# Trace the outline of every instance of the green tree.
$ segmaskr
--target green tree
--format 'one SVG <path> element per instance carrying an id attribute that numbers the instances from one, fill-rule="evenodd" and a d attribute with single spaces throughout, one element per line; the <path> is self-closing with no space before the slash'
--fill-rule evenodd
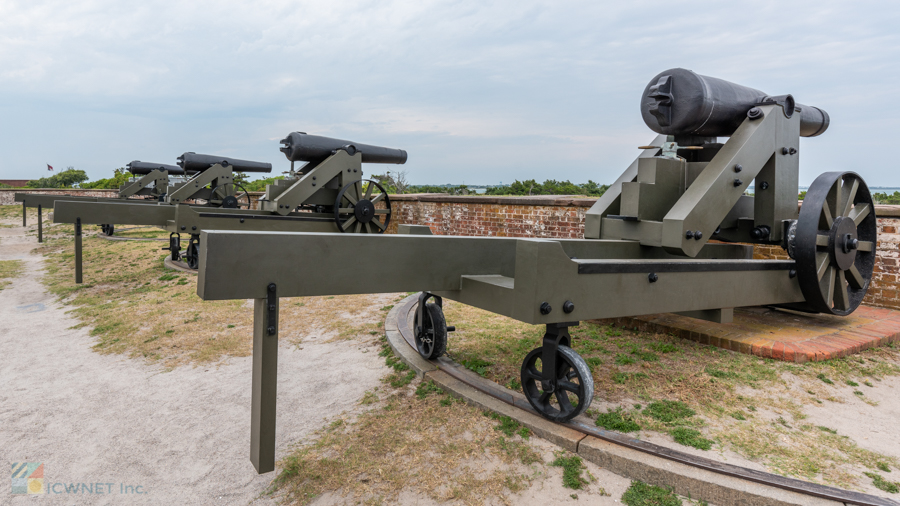
<path id="1" fill-rule="evenodd" d="M 117 189 L 122 185 L 126 183 L 131 178 L 135 176 L 127 171 L 123 166 L 114 170 L 114 177 L 101 179 L 93 182 L 84 182 L 80 184 L 80 188 L 89 189 Z"/>
<path id="2" fill-rule="evenodd" d="M 87 181 L 88 177 L 84 170 L 77 170 L 70 166 L 66 170 L 52 176 L 35 180 L 29 181 L 26 186 L 30 188 L 71 188 L 80 183 Z"/>

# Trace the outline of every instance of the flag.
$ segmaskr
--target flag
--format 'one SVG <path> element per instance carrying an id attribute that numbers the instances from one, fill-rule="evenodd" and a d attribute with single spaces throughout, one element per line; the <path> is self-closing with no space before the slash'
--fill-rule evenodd
<path id="1" fill-rule="evenodd" d="M 47 164 L 47 167 L 48 171 L 53 171 L 53 167 L 51 165 Z"/>

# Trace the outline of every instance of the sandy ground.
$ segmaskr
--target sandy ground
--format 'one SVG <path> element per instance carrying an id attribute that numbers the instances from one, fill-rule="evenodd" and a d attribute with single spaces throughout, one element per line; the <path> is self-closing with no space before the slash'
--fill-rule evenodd
<path id="1" fill-rule="evenodd" d="M 30 253 L 36 242 L 33 237 L 24 238 L 21 229 L 0 229 L 0 259 L 23 259 L 27 271 L 0 293 L 0 347 L 0 385 L 0 447 L 6 462 L 43 462 L 49 501 L 73 504 L 247 504 L 258 498 L 276 474 L 257 475 L 249 459 L 251 358 L 231 359 L 219 367 L 183 367 L 170 372 L 126 358 L 93 353 L 87 329 L 71 330 L 75 322 L 38 281 L 41 257 Z M 284 345 L 279 350 L 277 455 L 284 456 L 291 443 L 308 436 L 341 413 L 353 409 L 365 391 L 379 385 L 386 368 L 373 343 L 344 342 L 327 344 L 304 344 L 301 350 Z M 66 494 L 64 483 L 104 483 L 91 494 Z M 8 480 L 0 493 L 14 504 L 25 504 L 32 497 L 11 495 Z M 141 487 L 142 494 L 121 494 L 120 486 Z"/>

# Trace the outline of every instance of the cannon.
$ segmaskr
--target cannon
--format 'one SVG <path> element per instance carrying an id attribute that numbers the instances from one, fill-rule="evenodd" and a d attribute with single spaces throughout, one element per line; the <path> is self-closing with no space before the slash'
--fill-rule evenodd
<path id="1" fill-rule="evenodd" d="M 181 176 L 185 175 L 185 170 L 176 165 L 161 164 L 150 162 L 144 162 L 136 160 L 128 163 L 126 166 L 131 174 L 138 175 L 146 175 L 158 170 L 159 171 L 165 171 L 172 176 Z M 192 173 L 197 171 L 191 171 Z"/>
<path id="2" fill-rule="evenodd" d="M 169 251 L 173 260 L 184 259 L 189 267 L 197 269 L 202 231 L 209 229 L 228 230 L 300 231 L 378 234 L 386 232 L 391 216 L 391 205 L 387 192 L 377 181 L 363 180 L 362 163 L 405 163 L 406 151 L 379 147 L 293 132 L 288 137 L 292 142 L 281 142 L 299 148 L 301 143 L 314 139 L 312 144 L 307 143 L 306 153 L 316 153 L 315 157 L 300 155 L 300 148 L 294 154 L 291 169 L 285 178 L 266 186 L 265 196 L 258 200 L 258 209 L 250 209 L 248 193 L 233 180 L 233 171 L 270 172 L 271 164 L 186 152 L 178 158 L 180 167 L 187 171 L 197 171 L 190 179 L 171 190 L 157 206 L 147 207 L 125 202 L 58 202 L 54 208 L 54 222 L 76 224 L 76 282 L 82 282 L 80 257 L 81 225 L 113 222 L 135 225 L 151 225 L 170 231 Z M 190 199 L 208 199 L 215 209 L 198 206 L 179 205 Z M 308 161 L 302 168 L 294 171 L 293 164 L 297 160 Z M 377 158 L 366 158 L 365 151 L 380 153 Z M 182 233 L 189 236 L 187 247 L 182 248 Z M 323 158 L 323 146 L 332 147 Z M 318 147 L 307 149 L 310 144 Z"/>
<path id="3" fill-rule="evenodd" d="M 407 152 L 401 149 L 395 149 L 356 143 L 349 141 L 307 134 L 303 132 L 293 132 L 279 142 L 284 145 L 280 149 L 290 161 L 320 162 L 330 156 L 338 149 L 346 149 L 351 155 L 358 151 L 362 154 L 362 163 L 399 164 L 404 164 L 407 160 Z"/>
<path id="4" fill-rule="evenodd" d="M 205 300 L 254 299 L 254 329 L 251 460 L 259 473 L 273 470 L 279 297 L 420 291 L 414 322 L 415 341 L 421 357 L 434 361 L 446 350 L 448 329 L 441 307 L 446 298 L 546 328 L 542 343 L 522 359 L 521 388 L 533 409 L 551 421 L 565 422 L 584 412 L 592 402 L 593 380 L 588 365 L 572 348 L 569 329 L 584 320 L 670 312 L 716 322 L 730 323 L 735 307 L 764 305 L 847 316 L 861 303 L 872 277 L 877 237 L 873 202 L 863 178 L 854 172 L 828 172 L 816 178 L 798 212 L 799 137 L 822 135 L 830 122 L 824 110 L 797 104 L 791 95 L 770 96 L 749 88 L 675 68 L 654 77 L 641 96 L 641 113 L 657 136 L 586 214 L 584 239 L 433 236 L 425 226 L 402 226 L 398 235 L 212 230 L 202 232 L 197 295 Z M 789 260 L 754 260 L 754 244 L 781 245 Z"/>
<path id="5" fill-rule="evenodd" d="M 237 159 L 212 155 L 197 154 L 193 152 L 187 152 L 178 157 L 178 166 L 186 171 L 201 172 L 217 165 L 224 167 L 230 167 L 233 172 L 268 173 L 272 171 L 272 163 L 258 162 Z"/>

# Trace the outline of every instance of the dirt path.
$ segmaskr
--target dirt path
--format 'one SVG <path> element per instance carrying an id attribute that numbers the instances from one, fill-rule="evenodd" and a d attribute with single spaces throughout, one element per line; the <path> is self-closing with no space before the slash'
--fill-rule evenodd
<path id="1" fill-rule="evenodd" d="M 36 239 L 24 236 L 22 227 L 0 229 L 0 259 L 22 259 L 26 264 L 26 272 L 0 293 L 0 348 L 0 445 L 5 462 L 44 462 L 46 490 L 52 501 L 69 504 L 243 504 L 270 501 L 268 497 L 259 498 L 275 474 L 257 476 L 249 460 L 251 358 L 231 359 L 219 367 L 181 367 L 169 373 L 127 358 L 93 353 L 88 329 L 71 330 L 76 323 L 38 281 L 42 257 L 31 253 Z M 290 444 L 305 437 L 345 411 L 353 409 L 366 390 L 377 386 L 386 369 L 373 344 L 344 341 L 324 344 L 304 344 L 301 351 L 283 344 L 279 352 L 278 455 L 284 456 Z M 94 483 L 93 493 L 66 493 L 65 484 Z M 24 504 L 31 497 L 12 495 L 7 488 L 1 493 L 15 504 Z M 144 494 L 123 494 L 128 485 Z"/>

